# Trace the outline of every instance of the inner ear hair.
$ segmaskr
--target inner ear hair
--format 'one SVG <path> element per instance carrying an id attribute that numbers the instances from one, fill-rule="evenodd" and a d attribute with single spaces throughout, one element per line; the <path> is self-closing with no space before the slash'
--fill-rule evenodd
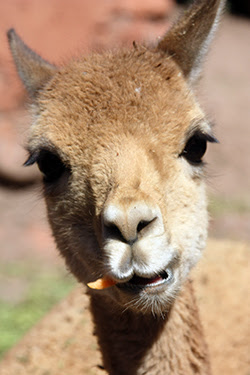
<path id="1" fill-rule="evenodd" d="M 203 61 L 207 53 L 222 12 L 224 8 L 224 4 L 227 0 L 196 0 L 177 20 L 163 38 L 159 41 L 157 48 L 171 56 L 180 67 L 184 75 L 191 84 L 196 83 L 199 77 Z"/>

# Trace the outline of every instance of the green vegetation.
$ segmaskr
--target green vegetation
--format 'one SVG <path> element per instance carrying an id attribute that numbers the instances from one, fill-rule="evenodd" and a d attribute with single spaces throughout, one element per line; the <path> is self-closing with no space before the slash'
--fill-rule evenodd
<path id="1" fill-rule="evenodd" d="M 0 357 L 20 339 L 39 319 L 43 317 L 45 313 L 51 309 L 53 305 L 69 293 L 75 284 L 72 278 L 57 266 L 43 267 L 37 263 L 26 261 L 24 262 L 17 262 L 14 264 L 5 264 L 0 266 L 0 335 Z"/>

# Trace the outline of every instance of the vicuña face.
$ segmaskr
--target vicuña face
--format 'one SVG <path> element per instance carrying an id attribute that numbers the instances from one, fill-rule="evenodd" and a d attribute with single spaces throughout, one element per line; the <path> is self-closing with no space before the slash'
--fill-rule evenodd
<path id="1" fill-rule="evenodd" d="M 44 176 L 44 187 L 50 223 L 58 246 L 70 269 L 82 283 L 87 283 L 102 277 L 109 277 L 117 284 L 104 290 L 90 292 L 105 295 L 121 306 L 143 312 L 164 313 L 187 277 L 190 270 L 197 261 L 205 245 L 207 226 L 207 218 L 202 159 L 208 141 L 214 141 L 211 130 L 176 64 L 170 59 L 161 60 L 161 55 L 142 48 L 138 48 L 131 52 L 122 51 L 115 55 L 95 55 L 90 58 L 72 64 L 56 73 L 39 98 L 29 145 L 31 155 L 28 164 L 36 161 Z"/>

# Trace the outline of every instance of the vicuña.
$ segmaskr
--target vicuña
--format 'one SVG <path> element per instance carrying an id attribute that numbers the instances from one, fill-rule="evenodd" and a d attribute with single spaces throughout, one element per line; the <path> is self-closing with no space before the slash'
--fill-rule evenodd
<path id="1" fill-rule="evenodd" d="M 7 34 L 18 73 L 32 99 L 33 121 L 27 148 L 29 155 L 26 166 L 36 163 L 44 178 L 44 192 L 50 224 L 59 250 L 65 259 L 67 266 L 80 282 L 88 285 L 91 310 L 105 369 L 111 375 L 171 375 L 210 374 L 208 354 L 199 319 L 191 282 L 188 278 L 190 270 L 198 262 L 206 243 L 208 219 L 203 158 L 208 142 L 216 142 L 209 122 L 197 101 L 193 89 L 200 74 L 201 67 L 224 6 L 225 0 L 196 0 L 160 41 L 151 47 L 134 43 L 131 47 L 101 54 L 93 53 L 61 67 L 54 66 L 27 47 L 12 28 Z"/>

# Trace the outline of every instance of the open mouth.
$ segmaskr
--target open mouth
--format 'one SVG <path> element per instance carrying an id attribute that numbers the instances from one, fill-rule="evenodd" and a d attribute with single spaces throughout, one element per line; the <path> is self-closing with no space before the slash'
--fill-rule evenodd
<path id="1" fill-rule="evenodd" d="M 169 270 L 161 272 L 161 273 L 150 278 L 146 278 L 135 275 L 131 278 L 128 282 L 120 284 L 117 284 L 118 287 L 122 288 L 135 290 L 149 288 L 157 287 L 167 283 L 172 279 L 172 272 Z"/>

